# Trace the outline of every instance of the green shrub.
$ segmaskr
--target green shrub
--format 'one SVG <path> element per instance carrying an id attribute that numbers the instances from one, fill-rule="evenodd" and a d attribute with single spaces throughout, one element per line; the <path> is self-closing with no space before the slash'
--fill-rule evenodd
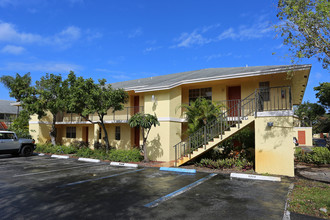
<path id="1" fill-rule="evenodd" d="M 72 142 L 71 145 L 72 146 L 75 148 L 79 149 L 84 148 L 88 148 L 89 144 L 88 142 L 75 140 L 75 141 Z"/>
<path id="2" fill-rule="evenodd" d="M 301 161 L 303 161 L 303 153 L 301 148 L 300 147 L 296 147 L 295 150 L 294 155 L 296 159 L 296 160 Z"/>
<path id="3" fill-rule="evenodd" d="M 196 166 L 203 167 L 205 167 L 213 169 L 218 169 L 233 168 L 235 167 L 240 168 L 246 170 L 252 169 L 253 167 L 253 163 L 248 161 L 245 159 L 239 159 L 231 158 L 227 158 L 225 159 L 212 160 L 210 159 L 200 159 L 202 160 L 198 163 L 196 163 Z"/>
<path id="4" fill-rule="evenodd" d="M 82 148 L 77 151 L 76 156 L 80 157 L 91 158 L 99 159 L 103 159 L 105 158 L 100 158 L 100 157 L 102 154 L 103 153 L 98 150 L 93 150 L 89 148 Z"/>
<path id="5" fill-rule="evenodd" d="M 72 146 L 56 145 L 54 146 L 50 144 L 37 144 L 36 151 L 37 152 L 47 153 L 60 154 L 73 154 L 77 152 L 77 148 L 76 148 Z"/>
<path id="6" fill-rule="evenodd" d="M 37 152 L 49 153 L 54 154 L 74 154 L 79 157 L 92 158 L 97 159 L 114 161 L 123 162 L 137 162 L 142 161 L 143 157 L 138 149 L 124 150 L 119 150 L 113 149 L 108 152 L 110 153 L 108 153 L 103 149 L 97 149 L 93 150 L 89 148 L 83 147 L 79 148 L 72 146 L 66 146 L 58 145 L 54 146 L 50 144 L 37 144 L 36 151 Z"/>
<path id="7" fill-rule="evenodd" d="M 314 147 L 312 152 L 310 153 L 305 154 L 302 159 L 303 159 L 304 162 L 318 164 L 329 164 L 330 162 L 330 152 L 328 148 L 324 147 Z"/>
<path id="8" fill-rule="evenodd" d="M 143 158 L 143 157 L 138 149 L 132 149 L 130 150 L 111 150 L 109 154 L 109 160 L 113 161 L 124 162 L 138 162 L 142 160 Z"/>

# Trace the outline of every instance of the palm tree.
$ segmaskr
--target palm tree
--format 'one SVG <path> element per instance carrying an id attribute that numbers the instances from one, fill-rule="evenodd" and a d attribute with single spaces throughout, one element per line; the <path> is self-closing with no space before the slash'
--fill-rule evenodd
<path id="1" fill-rule="evenodd" d="M 178 107 L 182 107 L 186 109 L 185 113 L 187 121 L 188 121 L 188 128 L 187 132 L 189 135 L 195 132 L 200 128 L 205 125 L 209 122 L 214 120 L 219 117 L 219 116 L 222 112 L 223 105 L 215 102 L 213 102 L 204 98 L 197 98 L 194 102 L 189 103 L 191 104 L 183 104 Z"/>
<path id="2" fill-rule="evenodd" d="M 143 136 L 143 145 L 144 157 L 144 161 L 147 162 L 149 161 L 147 152 L 146 143 L 149 133 L 153 125 L 155 128 L 158 124 L 158 127 L 160 124 L 156 116 L 156 115 L 137 113 L 131 117 L 128 122 L 128 123 L 130 126 L 131 127 L 136 127 L 141 128 Z M 144 128 L 145 130 L 146 128 L 146 134 L 145 132 Z"/>

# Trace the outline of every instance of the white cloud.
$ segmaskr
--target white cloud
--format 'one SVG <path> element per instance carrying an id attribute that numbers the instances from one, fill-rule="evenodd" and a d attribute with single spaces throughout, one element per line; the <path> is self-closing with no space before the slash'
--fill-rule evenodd
<path id="1" fill-rule="evenodd" d="M 93 32 L 89 29 L 85 31 L 81 30 L 80 28 L 75 26 L 71 26 L 67 27 L 58 33 L 48 36 L 42 36 L 38 34 L 30 33 L 23 32 L 18 30 L 13 24 L 0 21 L 0 42 L 8 42 L 18 44 L 29 44 L 46 45 L 50 45 L 55 46 L 61 49 L 65 49 L 69 47 L 74 43 L 81 39 L 90 41 L 94 39 L 102 37 L 102 34 L 99 32 Z"/>
<path id="2" fill-rule="evenodd" d="M 64 49 L 70 47 L 72 43 L 78 40 L 81 36 L 81 32 L 80 28 L 74 26 L 70 26 L 68 27 L 59 33 L 54 36 L 55 37 L 51 37 L 48 39 L 44 39 L 47 41 L 53 39 L 54 39 L 54 43 Z"/>
<path id="3" fill-rule="evenodd" d="M 143 33 L 142 28 L 138 28 L 134 30 L 128 35 L 128 38 L 133 38 L 141 36 Z"/>
<path id="4" fill-rule="evenodd" d="M 91 40 L 97 39 L 103 37 L 103 34 L 99 32 L 95 31 L 87 30 L 86 33 L 86 37 L 88 41 L 93 41 Z"/>
<path id="5" fill-rule="evenodd" d="M 146 53 L 150 53 L 151 52 L 159 49 L 163 47 L 157 46 L 159 47 L 149 47 L 147 48 L 143 51 L 146 55 Z"/>
<path id="6" fill-rule="evenodd" d="M 43 39 L 40 35 L 28 33 L 20 32 L 16 30 L 13 24 L 2 22 L 0 20 L 0 41 L 10 42 L 21 43 L 33 43 L 43 41 Z"/>
<path id="7" fill-rule="evenodd" d="M 189 33 L 185 32 L 186 33 L 181 33 L 181 35 L 180 37 L 175 39 L 175 41 L 179 42 L 175 47 L 190 47 L 194 45 L 198 45 L 201 46 L 205 44 L 207 44 L 213 41 L 213 40 L 214 39 L 205 37 L 201 34 L 205 34 L 205 33 L 210 31 L 210 30 L 218 28 L 221 25 L 219 24 L 215 24 L 213 25 L 207 26 L 200 28 L 195 29 L 193 32 Z"/>
<path id="8" fill-rule="evenodd" d="M 261 15 L 255 19 L 255 22 L 251 25 L 241 25 L 237 27 L 230 27 L 223 30 L 219 33 L 220 24 L 216 24 L 196 29 L 190 33 L 184 32 L 186 33 L 181 33 L 180 37 L 175 39 L 178 43 L 174 47 L 191 47 L 196 45 L 200 46 L 214 42 L 216 42 L 227 39 L 236 40 L 245 40 L 256 39 L 264 37 L 269 35 L 272 30 L 272 26 L 269 22 L 265 21 L 266 17 L 265 15 Z"/>
<path id="9" fill-rule="evenodd" d="M 180 37 L 176 40 L 180 42 L 177 45 L 177 47 L 190 47 L 193 45 L 203 45 L 211 42 L 212 40 L 204 37 L 199 33 L 196 31 L 191 32 L 193 33 L 182 33 Z"/>
<path id="10" fill-rule="evenodd" d="M 32 63 L 16 62 L 11 62 L 4 65 L 4 66 L 0 68 L 1 70 L 14 71 L 23 71 L 27 72 L 32 71 L 36 71 L 52 73 L 58 73 L 69 72 L 70 70 L 74 71 L 78 71 L 84 69 L 80 66 L 75 64 L 54 62 L 36 62 Z"/>
<path id="11" fill-rule="evenodd" d="M 215 54 L 207 56 L 205 56 L 205 58 L 208 62 L 209 61 L 213 59 L 216 59 L 224 57 L 232 56 L 234 54 L 230 53 L 218 53 L 220 54 Z"/>
<path id="12" fill-rule="evenodd" d="M 7 53 L 17 55 L 21 54 L 26 50 L 23 47 L 11 45 L 7 45 L 0 51 L 3 53 Z"/>
<path id="13" fill-rule="evenodd" d="M 272 27 L 270 23 L 266 21 L 263 20 L 265 16 L 260 16 L 255 23 L 249 26 L 250 25 L 242 25 L 237 28 L 231 27 L 222 32 L 218 37 L 218 40 L 223 40 L 228 39 L 237 40 L 235 39 L 243 40 L 256 39 L 264 37 L 268 35 L 268 33 L 272 31 Z"/>

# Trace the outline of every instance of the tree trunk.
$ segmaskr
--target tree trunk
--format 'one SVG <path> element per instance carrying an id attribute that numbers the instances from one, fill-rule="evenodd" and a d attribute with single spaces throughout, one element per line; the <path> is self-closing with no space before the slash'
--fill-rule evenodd
<path id="1" fill-rule="evenodd" d="M 143 128 L 142 130 L 143 138 L 143 142 L 144 158 L 144 162 L 149 162 L 149 160 L 148 156 L 146 143 L 148 135 L 150 131 L 150 129 L 148 130 L 147 135 L 145 135 L 144 130 Z"/>
<path id="2" fill-rule="evenodd" d="M 104 139 L 106 146 L 106 150 L 107 154 L 109 152 L 110 146 L 108 138 L 108 134 L 105 127 L 103 120 L 102 119 L 100 124 L 104 132 Z"/>
<path id="3" fill-rule="evenodd" d="M 53 117 L 52 126 L 50 133 L 51 143 L 52 145 L 56 145 L 56 131 L 55 127 L 56 119 L 56 114 L 52 114 Z"/>

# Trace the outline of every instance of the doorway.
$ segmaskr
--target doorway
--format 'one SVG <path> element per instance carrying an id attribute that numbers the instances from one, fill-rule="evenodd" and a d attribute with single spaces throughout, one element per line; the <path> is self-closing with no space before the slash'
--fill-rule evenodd
<path id="1" fill-rule="evenodd" d="M 140 128 L 135 127 L 134 130 L 134 146 L 140 147 Z M 134 96 L 134 114 L 138 113 L 140 109 L 139 104 L 139 96 Z"/>
<path id="2" fill-rule="evenodd" d="M 238 105 L 241 101 L 241 86 L 234 86 L 232 87 L 228 87 L 228 101 L 227 101 L 229 112 L 228 116 L 234 117 L 239 115 L 238 112 Z"/>
<path id="3" fill-rule="evenodd" d="M 89 135 L 89 128 L 87 127 L 83 127 L 83 141 L 87 143 L 88 143 Z"/>

